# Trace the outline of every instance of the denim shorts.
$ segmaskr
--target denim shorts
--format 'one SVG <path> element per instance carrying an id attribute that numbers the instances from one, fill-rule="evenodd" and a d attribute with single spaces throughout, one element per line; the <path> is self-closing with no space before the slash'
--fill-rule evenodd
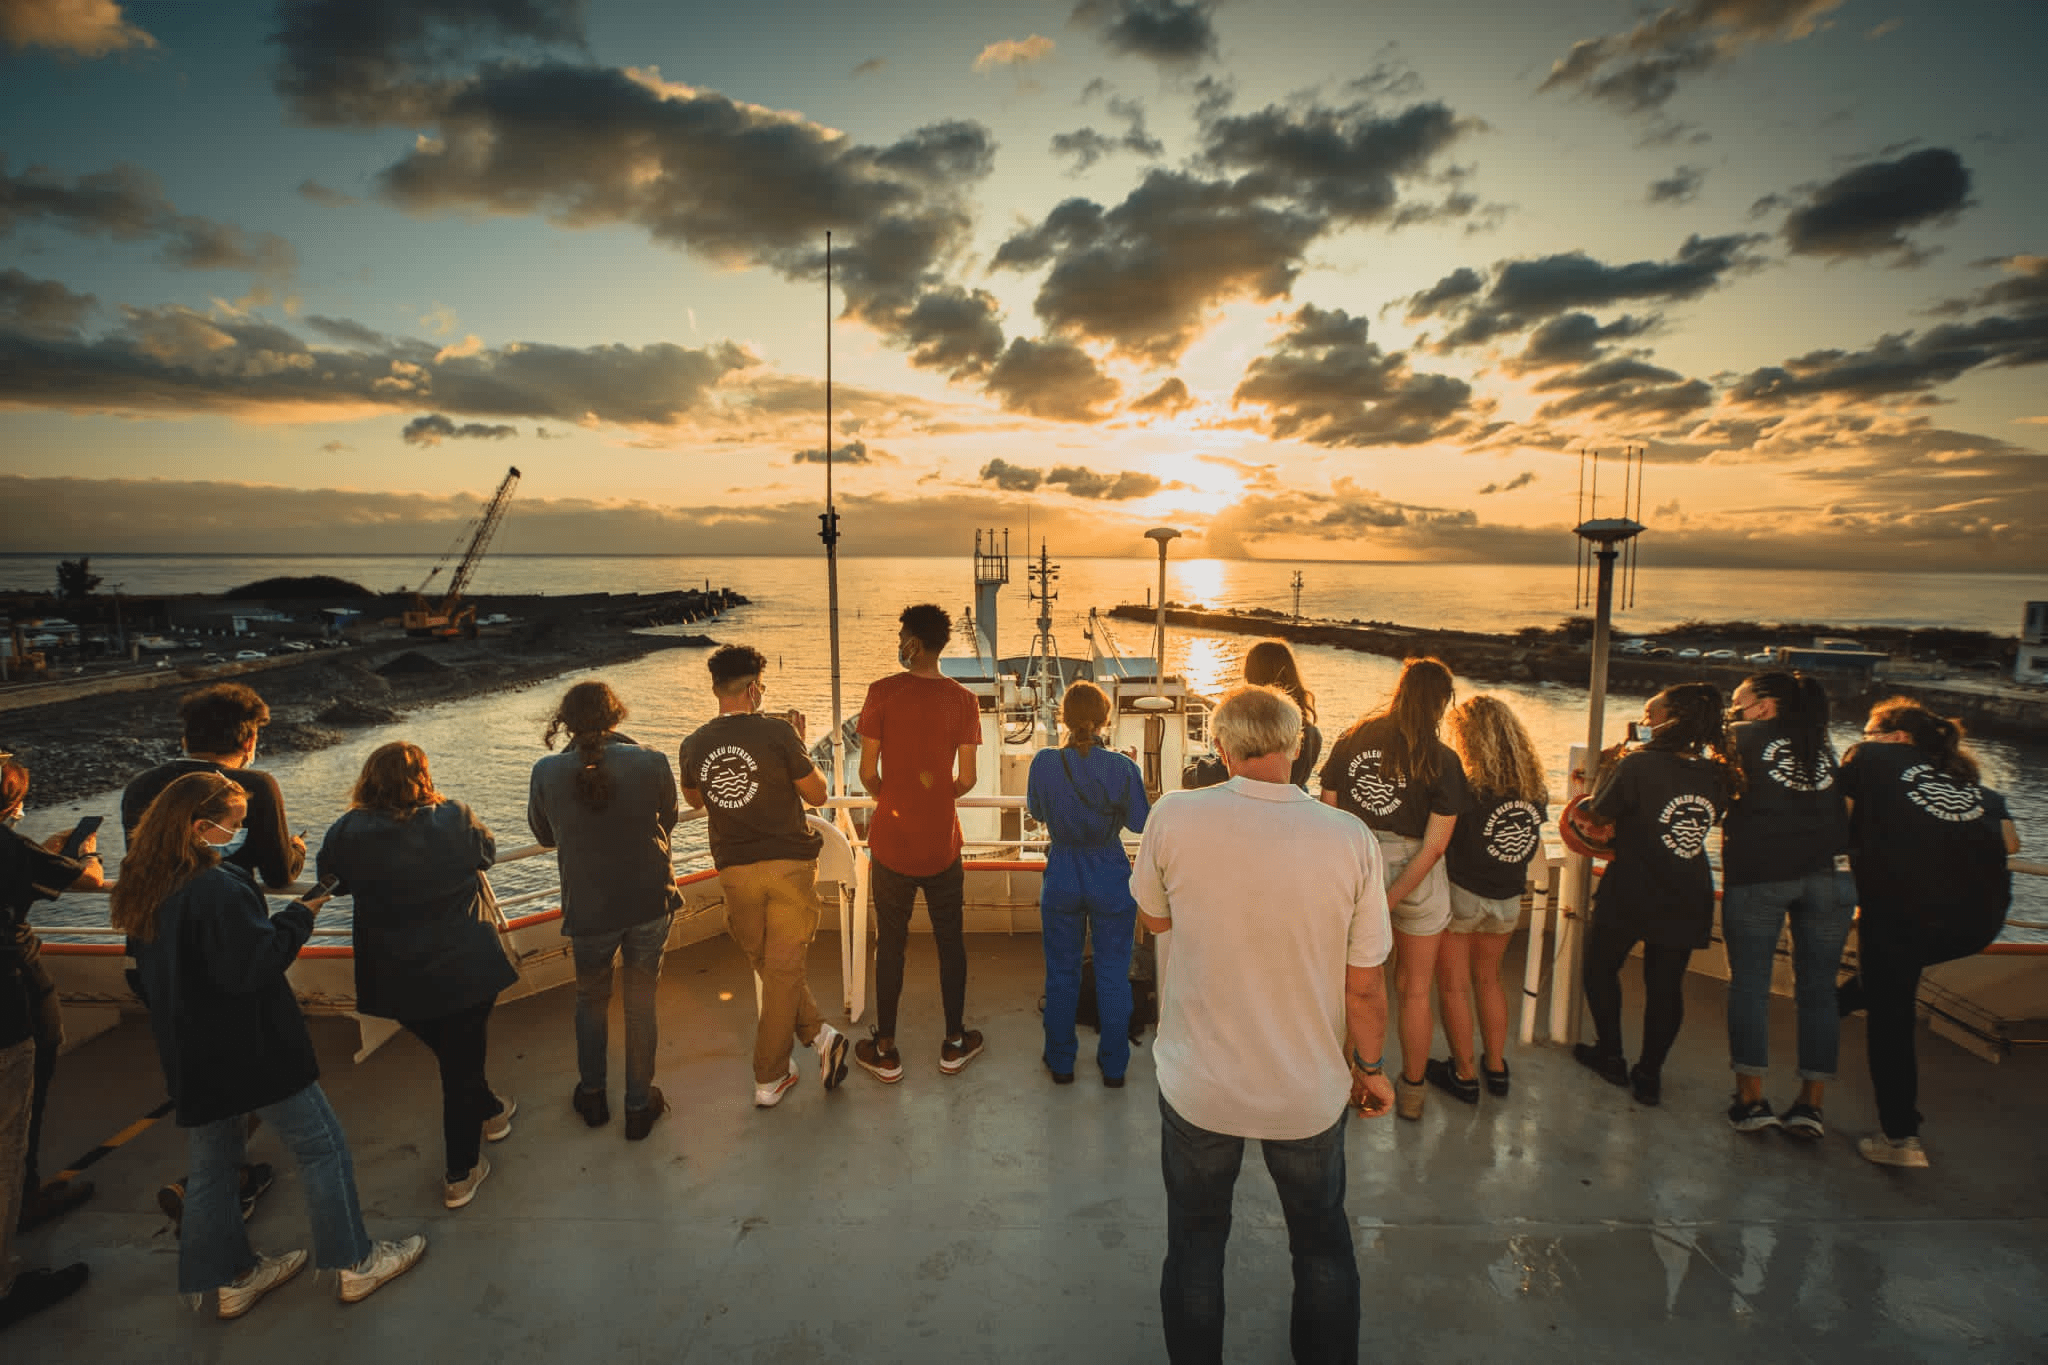
<path id="1" fill-rule="evenodd" d="M 1415 889 L 1403 902 L 1389 906 L 1392 927 L 1399 932 L 1415 936 L 1427 936 L 1443 932 L 1450 921 L 1452 913 L 1449 883 L 1443 861 L 1440 857 Z M 1423 840 L 1375 829 L 1385 865 L 1386 883 L 1391 886 L 1421 847 Z"/>
<path id="2" fill-rule="evenodd" d="M 1447 932 L 1462 934 L 1480 933 L 1497 934 L 1512 932 L 1518 925 L 1521 913 L 1521 897 L 1517 896 L 1496 898 L 1482 896 L 1452 883 L 1449 887 L 1451 914 Z"/>

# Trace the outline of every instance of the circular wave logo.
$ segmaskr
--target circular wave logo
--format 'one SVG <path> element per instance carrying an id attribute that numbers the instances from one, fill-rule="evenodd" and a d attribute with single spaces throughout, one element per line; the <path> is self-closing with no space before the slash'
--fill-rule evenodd
<path id="1" fill-rule="evenodd" d="M 1405 779 L 1389 781 L 1381 774 L 1382 750 L 1363 750 L 1347 766 L 1351 798 L 1360 809 L 1377 816 L 1389 816 L 1399 809 L 1406 784 Z"/>
<path id="2" fill-rule="evenodd" d="M 1660 811 L 1658 818 L 1661 842 L 1678 858 L 1689 860 L 1703 855 L 1708 833 L 1714 823 L 1715 811 L 1712 802 L 1703 796 L 1689 793 L 1673 797 Z"/>
<path id="3" fill-rule="evenodd" d="M 1985 812 L 1981 789 L 1974 784 L 1959 783 L 1927 764 L 1918 764 L 1905 770 L 1901 777 L 1907 788 L 1908 800 L 1937 819 L 1953 823 L 1963 823 L 1981 818 Z"/>
<path id="4" fill-rule="evenodd" d="M 750 803 L 759 792 L 758 763 L 750 753 L 736 746 L 723 746 L 710 752 L 701 764 L 699 785 L 708 804 L 723 810 L 738 810 Z"/>
<path id="5" fill-rule="evenodd" d="M 1774 783 L 1789 790 L 1803 793 L 1829 790 L 1835 783 L 1835 765 L 1825 752 L 1817 749 L 1810 764 L 1801 764 L 1791 740 L 1782 737 L 1773 740 L 1764 747 L 1761 756 L 1762 769 Z"/>
<path id="6" fill-rule="evenodd" d="M 1505 864 L 1515 865 L 1528 861 L 1539 847 L 1541 817 L 1535 806 L 1527 801 L 1515 800 L 1501 804 L 1487 818 L 1482 830 L 1485 848 L 1489 857 Z"/>

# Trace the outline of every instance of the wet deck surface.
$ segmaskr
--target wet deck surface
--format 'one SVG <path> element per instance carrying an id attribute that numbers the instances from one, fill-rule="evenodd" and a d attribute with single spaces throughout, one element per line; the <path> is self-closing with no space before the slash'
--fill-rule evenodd
<path id="1" fill-rule="evenodd" d="M 969 1021 L 987 1032 L 988 1051 L 958 1078 L 938 1073 L 937 986 L 927 939 L 914 939 L 901 1035 L 907 1078 L 884 1088 L 856 1069 L 838 1095 L 822 1093 L 814 1071 L 772 1112 L 751 1108 L 751 979 L 723 938 L 672 954 L 662 983 L 659 1081 L 676 1107 L 645 1143 L 625 1143 L 620 1122 L 588 1131 L 566 1103 L 575 1078 L 568 990 L 502 1007 L 493 1028 L 493 1083 L 522 1101 L 512 1138 L 489 1149 L 496 1170 L 466 1210 L 440 1208 L 438 1090 L 429 1053 L 401 1036 L 356 1068 L 353 1028 L 316 1020 L 328 1092 L 348 1131 L 372 1235 L 428 1234 L 421 1267 L 353 1308 L 337 1304 L 331 1277 L 302 1276 L 233 1324 L 188 1310 L 174 1294 L 176 1244 L 154 1191 L 185 1168 L 183 1135 L 164 1120 L 92 1168 L 98 1198 L 20 1245 L 30 1264 L 88 1260 L 94 1279 L 79 1296 L 0 1337 L 7 1361 L 909 1361 L 1163 1360 L 1156 1289 L 1165 1233 L 1151 1049 L 1137 1050 L 1124 1091 L 1094 1085 L 1086 1033 L 1080 1083 L 1055 1090 L 1039 1065 L 1037 938 L 972 937 Z M 1423 1121 L 1351 1122 L 1349 1200 L 1364 1283 L 1364 1358 L 1483 1362 L 1643 1360 L 2023 1360 L 2048 1358 L 2048 1196 L 2039 1137 L 2048 1127 L 2048 1056 L 1992 1066 L 1922 1032 L 1928 1171 L 1884 1171 L 1857 1157 L 1853 1138 L 1874 1128 L 1858 1020 L 1849 1020 L 1823 1144 L 1729 1132 L 1721 985 L 1696 977 L 1661 1109 L 1642 1109 L 1547 1046 L 1512 1054 L 1515 1094 L 1468 1108 L 1433 1093 Z M 146 1029 L 134 1019 L 64 1059 L 51 1106 L 44 1165 L 53 1169 L 132 1122 L 163 1097 Z M 1228 1359 L 1285 1361 L 1289 1276 L 1284 1225 L 1262 1164 L 1248 1152 L 1230 1250 Z M 259 1249 L 306 1245 L 307 1225 L 290 1160 L 262 1133 L 251 1150 L 280 1174 L 250 1226 Z M 1785 1068 L 1768 1092 L 1781 1109 L 1792 1095 L 1790 1002 L 1779 1001 L 1772 1032 Z M 836 983 L 837 941 L 814 948 L 813 983 Z"/>

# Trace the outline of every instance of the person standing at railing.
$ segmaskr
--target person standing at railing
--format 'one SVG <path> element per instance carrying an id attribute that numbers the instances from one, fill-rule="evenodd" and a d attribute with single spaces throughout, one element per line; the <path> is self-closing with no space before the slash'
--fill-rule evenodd
<path id="1" fill-rule="evenodd" d="M 579 1077 L 571 1102 L 589 1127 L 601 1126 L 611 1118 L 607 1094 L 608 1012 L 615 960 L 622 964 L 625 1030 L 625 1137 L 642 1141 L 669 1106 L 660 1088 L 652 1083 L 658 1040 L 656 996 L 663 954 L 674 913 L 683 904 L 672 866 L 671 832 L 680 815 L 675 777 L 665 754 L 640 746 L 616 730 L 628 711 L 607 683 L 591 679 L 569 688 L 543 734 L 547 747 L 566 732 L 569 748 L 539 760 L 532 769 L 527 820 L 538 843 L 559 850 L 563 933 L 572 940 L 577 992 L 575 1023 Z"/>
<path id="2" fill-rule="evenodd" d="M 89 1273 L 84 1263 L 16 1271 L 10 1247 L 18 1226 L 24 1231 L 75 1207 L 94 1193 L 91 1181 L 71 1180 L 41 1184 L 37 1160 L 42 1116 L 62 1037 L 61 1012 L 54 983 L 40 961 L 40 942 L 27 923 L 28 910 L 38 900 L 53 900 L 68 890 L 93 890 L 105 885 L 95 836 L 88 836 L 75 859 L 61 855 L 72 831 L 55 834 L 40 845 L 16 831 L 30 784 L 28 769 L 0 750 L 0 902 L 0 1329 L 63 1300 L 83 1286 Z"/>
<path id="3" fill-rule="evenodd" d="M 1918 1137 L 1923 1116 L 1917 1111 L 1916 1001 L 1924 968 L 1980 952 L 1998 937 L 2012 898 L 2008 857 L 2021 846 L 2004 795 L 1984 785 L 1959 721 L 1939 716 L 1905 697 L 1878 702 L 1840 769 L 1840 787 L 1849 804 L 1851 857 L 1859 904 L 1857 976 L 1840 986 L 1838 1004 L 1841 1014 L 1868 1008 L 1867 1056 L 1882 1132 L 1859 1139 L 1859 1153 L 1876 1164 L 1923 1169 L 1930 1163 Z"/>
<path id="4" fill-rule="evenodd" d="M 793 1042 L 815 1050 L 823 1089 L 836 1090 L 847 1074 L 848 1039 L 824 1020 L 808 985 L 808 953 L 824 911 L 815 890 L 822 836 L 807 823 L 804 806 L 820 806 L 829 798 L 828 785 L 805 751 L 803 713 L 763 714 L 765 656 L 748 645 L 726 645 L 706 661 L 719 714 L 685 739 L 679 753 L 681 795 L 690 808 L 707 810 L 710 847 L 725 901 L 728 932 L 762 983 L 753 1051 L 754 1104 L 772 1108 L 796 1083 L 800 1072 L 792 1058 Z"/>
<path id="5" fill-rule="evenodd" d="M 1300 748 L 1290 770 L 1290 781 L 1306 790 L 1309 777 L 1316 772 L 1323 748 L 1323 736 L 1316 723 L 1317 717 L 1313 695 L 1303 682 L 1297 661 L 1289 646 L 1282 640 L 1265 640 L 1252 645 L 1242 663 L 1243 681 L 1251 685 L 1275 687 L 1288 695 L 1302 712 L 1303 720 Z"/>
<path id="6" fill-rule="evenodd" d="M 1829 702 L 1821 683 L 1803 674 L 1775 670 L 1751 676 L 1735 688 L 1728 713 L 1729 731 L 1745 781 L 1724 823 L 1722 927 L 1730 968 L 1727 1008 L 1728 1040 L 1736 1087 L 1727 1120 L 1738 1133 L 1780 1128 L 1790 1136 L 1815 1141 L 1825 1135 L 1822 1107 L 1826 1083 L 1835 1078 L 1841 1032 L 1834 987 L 1855 908 L 1853 900 L 1840 894 L 1834 858 L 1847 849 L 1848 823 L 1833 747 L 1828 737 Z M 1780 1118 L 1762 1093 L 1769 1063 L 1771 984 L 1779 937 L 1790 919 L 1797 1008 L 1799 1097 Z"/>
<path id="7" fill-rule="evenodd" d="M 1541 830 L 1547 818 L 1548 794 L 1541 761 L 1526 728 L 1505 702 L 1483 693 L 1450 710 L 1447 728 L 1473 794 L 1473 810 L 1460 817 L 1445 856 L 1452 916 L 1438 949 L 1437 978 L 1443 1026 L 1452 1056 L 1428 1062 L 1428 1080 L 1464 1103 L 1477 1103 L 1481 1083 L 1474 1066 L 1473 1004 L 1476 993 L 1484 1082 L 1492 1095 L 1507 1096 L 1511 1077 L 1506 1059 L 1507 1007 L 1499 966 L 1519 917 L 1530 863 L 1542 850 Z"/>
<path id="8" fill-rule="evenodd" d="M 1594 1042 L 1575 1044 L 1574 1058 L 1613 1085 L 1631 1087 L 1636 1101 L 1648 1107 L 1661 1103 L 1661 1069 L 1682 1027 L 1684 979 L 1692 952 L 1710 944 L 1714 905 L 1712 872 L 1706 856 L 1706 840 L 1742 784 L 1724 724 L 1721 692 L 1708 683 L 1685 683 L 1664 689 L 1647 700 L 1635 747 L 1620 755 L 1587 803 L 1593 818 L 1613 827 L 1611 860 L 1601 879 L 1584 948 L 1584 994 L 1596 1029 Z M 1643 944 L 1644 1001 L 1640 1055 L 1631 1069 L 1622 1046 L 1620 971 L 1637 943 Z"/>
<path id="9" fill-rule="evenodd" d="M 1041 885 L 1042 940 L 1046 966 L 1043 1059 L 1056 1084 L 1071 1084 L 1077 1055 L 1076 1020 L 1085 934 L 1092 942 L 1100 1034 L 1096 1060 L 1106 1087 L 1122 1088 L 1130 1055 L 1129 1020 L 1132 1007 L 1130 969 L 1137 906 L 1130 893 L 1130 865 L 1121 841 L 1121 830 L 1143 833 L 1149 809 L 1141 772 L 1131 757 L 1104 746 L 1101 733 L 1110 718 L 1110 699 L 1096 684 L 1083 680 L 1068 685 L 1060 708 L 1066 743 L 1037 752 L 1027 775 L 1027 810 L 1048 829 L 1050 838 Z"/>
<path id="10" fill-rule="evenodd" d="M 1356 816 L 1374 833 L 1382 852 L 1394 933 L 1402 1064 L 1396 1088 L 1396 1114 L 1405 1119 L 1420 1120 L 1425 1107 L 1427 1066 L 1433 1034 L 1431 995 L 1438 949 L 1453 912 L 1443 859 L 1458 821 L 1471 807 L 1471 795 L 1459 757 L 1439 736 L 1442 719 L 1454 696 L 1450 668 L 1435 658 L 1407 659 L 1387 706 L 1356 721 L 1336 742 L 1320 776 L 1321 801 Z"/>
<path id="11" fill-rule="evenodd" d="M 307 896 L 273 916 L 247 870 L 221 857 L 243 826 L 249 803 L 243 789 L 220 773 L 193 773 L 177 779 L 152 801 L 128 847 L 120 879 L 111 893 L 111 923 L 126 934 L 178 1124 L 187 1130 L 190 1163 L 179 1249 L 178 1289 L 196 1298 L 217 1289 L 219 1318 L 236 1319 L 304 1268 L 304 1250 L 262 1257 L 251 1248 L 236 1185 L 251 1113 L 262 1113 L 297 1160 L 312 1226 L 316 1269 L 338 1270 L 340 1299 L 355 1303 L 416 1264 L 426 1246 L 420 1234 L 397 1242 L 372 1240 L 365 1229 L 347 1139 L 318 1082 L 319 1067 L 303 1013 L 285 974 L 308 939 L 325 896 Z"/>
<path id="12" fill-rule="evenodd" d="M 899 617 L 898 656 L 904 670 L 871 683 L 860 713 L 860 781 L 876 804 L 869 827 L 873 900 L 877 921 L 876 1024 L 870 1037 L 855 1045 L 854 1059 L 881 1082 L 896 1083 L 904 1074 L 895 1036 L 910 923 L 917 894 L 923 892 L 937 950 L 946 1032 L 938 1059 L 942 1074 L 957 1075 L 983 1050 L 983 1033 L 964 1027 L 967 960 L 964 939 L 964 864 L 956 800 L 975 786 L 981 733 L 979 705 L 971 691 L 941 674 L 939 656 L 951 638 L 951 617 L 935 604 L 906 607 Z"/>
<path id="13" fill-rule="evenodd" d="M 1352 1228 L 1346 1213 L 1345 1126 L 1352 1104 L 1365 1116 L 1384 1115 L 1395 1099 L 1383 1067 L 1390 929 L 1380 845 L 1359 822 L 1322 807 L 1288 780 L 1299 737 L 1300 711 L 1277 689 L 1246 686 L 1226 694 L 1212 715 L 1213 735 L 1231 775 L 1221 786 L 1165 794 L 1150 813 L 1130 883 L 1144 922 L 1160 939 L 1162 1015 L 1154 1054 L 1161 1116 L 1161 1165 L 1167 1199 L 1167 1249 L 1159 1283 L 1166 1353 L 1175 1362 L 1223 1361 L 1225 1260 L 1234 1192 L 1246 1139 L 1258 1139 L 1286 1221 L 1295 1277 L 1290 1338 L 1296 1361 L 1355 1362 L 1359 1356 L 1361 1299 Z"/>
<path id="14" fill-rule="evenodd" d="M 509 1137 L 516 1102 L 496 1095 L 486 1076 L 489 1019 L 499 993 L 518 980 L 485 899 L 489 891 L 484 871 L 495 861 L 495 838 L 468 807 L 437 792 L 423 750 L 399 740 L 380 746 L 367 757 L 352 793 L 350 809 L 326 831 L 318 857 L 318 874 L 340 878 L 337 894 L 351 895 L 357 1013 L 395 1020 L 432 1050 L 438 1065 L 443 1108 L 445 1208 L 466 1207 L 492 1169 L 480 1143 Z"/>
<path id="15" fill-rule="evenodd" d="M 269 707 L 253 689 L 240 683 L 218 683 L 188 694 L 179 701 L 184 757 L 153 767 L 130 781 L 122 794 L 121 819 L 129 843 L 150 802 L 175 779 L 196 772 L 217 772 L 244 788 L 250 807 L 246 838 L 223 856 L 246 869 L 275 891 L 287 888 L 299 877 L 307 854 L 304 839 L 291 833 L 280 788 L 273 777 L 255 767 L 261 730 L 271 719 Z"/>

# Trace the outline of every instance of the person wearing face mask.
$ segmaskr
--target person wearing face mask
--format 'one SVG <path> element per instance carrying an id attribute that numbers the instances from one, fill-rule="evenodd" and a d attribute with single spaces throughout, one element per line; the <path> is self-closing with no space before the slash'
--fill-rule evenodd
<path id="1" fill-rule="evenodd" d="M 981 733 L 979 705 L 971 691 L 940 673 L 939 655 L 951 637 L 951 617 L 937 605 L 920 603 L 901 612 L 897 652 L 904 671 L 871 683 L 860 713 L 860 781 L 876 802 L 869 833 L 878 939 L 876 963 L 877 1022 L 870 1037 L 855 1044 L 855 1061 L 884 1084 L 900 1081 L 903 1073 L 895 1036 L 910 922 L 918 891 L 923 891 L 937 949 L 946 1033 L 938 1059 L 942 1074 L 957 1075 L 983 1048 L 982 1032 L 963 1026 L 967 963 L 963 932 L 964 891 L 963 840 L 954 802 L 975 786 Z"/>
<path id="2" fill-rule="evenodd" d="M 304 840 L 290 832 L 280 787 L 272 776 L 255 768 L 260 731 L 270 720 L 269 708 L 253 689 L 238 683 L 219 683 L 188 694 L 179 702 L 185 756 L 148 770 L 130 781 L 122 794 L 121 815 L 124 832 L 130 840 L 151 801 L 175 779 L 193 772 L 215 772 L 227 777 L 245 790 L 250 808 L 244 838 L 222 855 L 258 876 L 265 886 L 280 890 L 291 885 L 302 872 L 306 851 Z"/>
<path id="3" fill-rule="evenodd" d="M 1648 1106 L 1661 1103 L 1661 1068 L 1683 1022 L 1683 981 L 1692 952 L 1709 944 L 1714 906 L 1712 874 L 1706 856 L 1707 836 L 1741 786 L 1741 772 L 1732 761 L 1720 692 L 1708 683 L 1686 683 L 1667 688 L 1649 699 L 1632 743 L 1603 778 L 1588 805 L 1593 818 L 1613 826 L 1612 857 L 1598 887 L 1584 953 L 1585 998 L 1594 1021 L 1595 1041 L 1574 1045 L 1575 1059 L 1614 1085 L 1631 1087 L 1638 1103 Z M 1620 971 L 1637 942 L 1642 944 L 1645 997 L 1640 1055 L 1631 1069 L 1622 1044 Z"/>
<path id="4" fill-rule="evenodd" d="M 83 1285 L 89 1272 L 82 1262 L 54 1270 L 39 1268 L 15 1272 L 10 1245 L 17 1228 L 30 1228 L 76 1206 L 93 1193 L 91 1181 L 77 1180 L 41 1184 L 36 1161 L 43 1111 L 62 1039 L 61 1016 L 54 985 L 40 961 L 40 944 L 27 922 L 28 909 L 37 900 L 53 900 L 66 891 L 98 889 L 104 882 L 94 836 L 88 836 L 77 858 L 61 856 L 70 830 L 37 844 L 17 831 L 29 784 L 29 771 L 8 753 L 0 754 L 0 892 L 0 1329 L 65 1299 Z"/>
<path id="5" fill-rule="evenodd" d="M 191 1161 L 178 1262 L 179 1292 L 196 1297 L 218 1290 L 217 1317 L 237 1319 L 305 1267 L 306 1251 L 264 1257 L 252 1250 L 235 1191 L 251 1112 L 264 1114 L 297 1161 L 313 1230 L 315 1268 L 338 1271 L 338 1295 L 345 1304 L 359 1301 L 415 1264 L 426 1249 L 423 1236 L 373 1242 L 363 1225 L 347 1140 L 318 1083 L 318 1064 L 303 1014 L 285 974 L 310 936 L 324 893 L 297 900 L 274 917 L 247 870 L 220 855 L 244 822 L 249 803 L 243 789 L 220 773 L 192 773 L 171 782 L 150 804 L 130 844 L 111 898 L 111 923 L 127 936 L 178 1126 L 186 1130 Z"/>
<path id="6" fill-rule="evenodd" d="M 271 719 L 267 705 L 253 689 L 240 683 L 218 683 L 184 695 L 179 704 L 185 756 L 154 767 L 132 779 L 122 793 L 121 818 L 127 847 L 133 848 L 136 831 L 152 801 L 176 779 L 194 773 L 216 773 L 241 787 L 247 800 L 247 819 L 220 849 L 219 856 L 245 869 L 271 889 L 287 889 L 303 871 L 307 846 L 289 830 L 281 791 L 274 777 L 255 768 L 260 731 Z M 267 1162 L 244 1166 L 240 1188 L 246 1217 L 272 1182 L 272 1171 Z M 160 1188 L 158 1205 L 176 1225 L 181 1221 L 185 1187 L 183 1177 Z"/>

